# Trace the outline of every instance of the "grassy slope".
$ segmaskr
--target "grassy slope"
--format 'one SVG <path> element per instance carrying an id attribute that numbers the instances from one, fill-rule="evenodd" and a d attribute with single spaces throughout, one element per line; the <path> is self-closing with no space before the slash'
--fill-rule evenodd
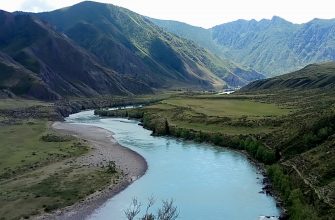
<path id="1" fill-rule="evenodd" d="M 0 93 L 2 92 L 1 90 L 8 90 L 17 95 L 33 96 L 37 98 L 44 99 L 50 98 L 51 99 L 57 98 L 57 95 L 51 91 L 43 81 L 36 75 L 34 73 L 18 63 L 11 58 L 0 51 L 0 70 L 1 74 L 0 79 Z"/>
<path id="2" fill-rule="evenodd" d="M 133 93 L 139 94 L 146 93 L 150 94 L 152 91 L 150 87 L 142 82 L 131 78 L 122 76 L 112 69 L 108 69 L 99 62 L 94 55 L 77 45 L 67 37 L 60 33 L 57 33 L 50 25 L 35 18 L 30 15 L 9 13 L 0 10 L 0 29 L 1 33 L 0 40 L 0 70 L 2 74 L 0 77 L 0 90 L 8 90 L 19 96 L 32 97 L 44 100 L 56 100 L 61 97 L 69 97 L 73 96 L 82 97 L 89 97 L 112 94 L 115 95 L 123 95 Z"/>
<path id="3" fill-rule="evenodd" d="M 74 138 L 55 134 L 49 127 L 49 122 L 45 118 L 38 119 L 38 115 L 34 118 L 28 118 L 22 119 L 0 114 L 0 182 L 0 219 L 18 219 L 40 213 L 45 211 L 49 211 L 72 204 L 101 188 L 111 183 L 111 179 L 118 179 L 117 174 L 113 174 L 107 173 L 103 168 L 83 167 L 64 162 L 65 160 L 79 156 L 88 152 L 88 148 L 86 144 Z M 8 100 L 0 100 L 0 110 L 26 109 L 32 107 L 43 108 L 40 117 L 46 116 L 45 107 L 50 106 L 50 103 L 28 100 Z"/>
<path id="4" fill-rule="evenodd" d="M 269 93 L 278 91 L 283 90 L 294 90 L 299 91 L 303 90 L 320 89 L 327 90 L 331 89 L 335 87 L 335 62 L 328 62 L 324 63 L 318 64 L 313 64 L 309 65 L 298 71 L 286 74 L 272 78 L 261 80 L 253 82 L 243 88 L 242 91 L 249 92 L 265 92 Z"/>

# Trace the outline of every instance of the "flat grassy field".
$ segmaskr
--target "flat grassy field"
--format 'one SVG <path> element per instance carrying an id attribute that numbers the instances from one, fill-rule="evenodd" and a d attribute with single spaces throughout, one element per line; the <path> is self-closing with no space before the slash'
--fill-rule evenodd
<path id="1" fill-rule="evenodd" d="M 72 159 L 89 152 L 90 148 L 85 142 L 72 137 L 58 134 L 50 128 L 51 122 L 46 119 L 50 114 L 54 114 L 53 104 L 33 100 L 11 99 L 0 99 L 0 109 L 6 112 L 4 113 L 0 112 L 0 220 L 5 219 L 21 219 L 29 218 L 34 215 L 70 205 L 103 188 L 109 185 L 117 182 L 121 175 L 119 171 L 115 173 L 107 172 L 107 168 L 99 167 L 90 167 L 72 164 Z M 7 113 L 12 111 L 25 112 L 35 117 L 13 117 Z"/>
<path id="2" fill-rule="evenodd" d="M 271 123 L 271 119 L 283 116 L 290 114 L 293 110 L 276 104 L 255 101 L 250 98 L 230 98 L 220 97 L 216 95 L 206 95 L 205 97 L 201 96 L 183 96 L 166 99 L 156 104 L 145 107 L 146 110 L 168 120 L 169 124 L 184 128 L 207 132 L 218 132 L 230 135 L 268 133 L 274 130 L 275 126 Z"/>
<path id="3" fill-rule="evenodd" d="M 9 109 L 26 108 L 36 106 L 51 106 L 54 104 L 45 102 L 34 100 L 16 99 L 1 99 L 0 102 L 0 109 Z"/>
<path id="4" fill-rule="evenodd" d="M 239 99 L 229 99 L 207 98 L 177 98 L 173 99 L 164 100 L 162 103 L 174 106 L 188 107 L 192 109 L 193 111 L 204 114 L 208 116 L 214 116 L 239 117 L 243 116 L 254 117 L 261 117 L 280 116 L 289 113 L 289 109 L 281 108 L 274 104 L 262 103 L 249 100 Z"/>
<path id="5" fill-rule="evenodd" d="M 74 166 L 60 162 L 48 165 L 8 180 L 1 182 L 0 197 L 0 219 L 14 219 L 27 218 L 30 216 L 38 214 L 42 212 L 47 212 L 70 205 L 82 199 L 96 191 L 103 188 L 107 185 L 111 184 L 111 180 L 117 181 L 119 175 L 115 174 L 107 173 L 104 169 L 100 168 Z"/>
<path id="6" fill-rule="evenodd" d="M 48 127 L 48 122 L 43 120 L 29 120 L 27 121 L 20 121 L 18 124 L 1 126 L 0 129 L 0 140 L 1 138 L 0 147 L 1 151 L 0 158 L 0 180 L 6 178 L 40 167 L 49 163 L 56 162 L 71 157 L 78 156 L 87 152 L 88 151 L 87 147 L 77 140 L 73 138 L 59 136 L 64 140 L 56 141 L 46 141 L 42 139 L 45 135 L 50 134 L 57 136 Z"/>

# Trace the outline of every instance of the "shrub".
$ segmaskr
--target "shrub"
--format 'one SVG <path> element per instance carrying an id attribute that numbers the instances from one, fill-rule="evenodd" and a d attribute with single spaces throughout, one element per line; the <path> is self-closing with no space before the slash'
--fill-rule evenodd
<path id="1" fill-rule="evenodd" d="M 275 162 L 276 160 L 276 155 L 275 151 L 265 146 L 261 143 L 256 140 L 254 140 L 250 137 L 247 138 L 247 139 L 239 141 L 239 146 L 241 149 L 245 149 L 250 155 L 259 161 L 264 163 L 267 164 L 271 164 Z"/>
<path id="2" fill-rule="evenodd" d="M 113 161 L 109 161 L 107 167 L 107 172 L 112 174 L 117 173 L 116 166 L 115 162 Z"/>
<path id="3" fill-rule="evenodd" d="M 297 220 L 304 219 L 308 219 L 313 220 L 318 218 L 315 211 L 312 207 L 305 203 L 303 195 L 299 188 L 295 188 L 290 182 L 289 176 L 285 174 L 282 168 L 277 164 L 275 165 L 271 165 L 267 170 L 268 175 L 271 180 L 274 187 L 282 196 L 288 208 L 288 212 L 290 219 Z"/>
<path id="4" fill-rule="evenodd" d="M 172 198 L 171 200 L 163 200 L 161 208 L 158 209 L 157 214 L 151 213 L 150 210 L 154 204 L 155 202 L 153 198 L 148 198 L 148 203 L 145 209 L 145 212 L 143 216 L 138 218 L 138 219 L 143 220 L 174 220 L 178 218 L 179 214 L 179 213 L 176 206 L 174 206 Z M 138 215 L 141 211 L 142 204 L 135 198 L 134 198 L 130 206 L 126 211 L 125 209 L 125 215 L 127 220 L 134 220 Z"/>
<path id="5" fill-rule="evenodd" d="M 46 134 L 41 137 L 41 140 L 45 142 L 66 142 L 71 140 L 71 137 L 69 136 L 64 136 L 53 134 L 49 134 L 51 133 L 47 134 Z"/>

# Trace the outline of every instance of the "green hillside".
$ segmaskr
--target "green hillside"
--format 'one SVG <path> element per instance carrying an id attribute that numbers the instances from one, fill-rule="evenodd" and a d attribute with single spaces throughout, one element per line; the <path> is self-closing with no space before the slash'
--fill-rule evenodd
<path id="1" fill-rule="evenodd" d="M 51 100 L 59 98 L 59 95 L 53 91 L 38 77 L 34 73 L 22 66 L 18 63 L 8 56 L 0 52 L 0 96 L 8 97 L 12 97 L 16 95 L 27 96 L 31 96 L 36 98 L 43 99 Z"/>
<path id="2" fill-rule="evenodd" d="M 37 17 L 55 26 L 57 30 L 64 33 L 82 47 L 87 49 L 102 61 L 104 65 L 117 71 L 123 74 L 143 81 L 155 88 L 185 87 L 220 88 L 224 86 L 234 87 L 244 85 L 253 80 L 263 78 L 262 75 L 254 71 L 244 69 L 226 60 L 223 60 L 188 40 L 183 39 L 167 32 L 158 27 L 145 17 L 125 9 L 113 5 L 91 2 L 83 2 L 73 6 L 51 12 L 36 14 Z"/>
<path id="3" fill-rule="evenodd" d="M 54 31 L 49 25 L 31 17 L 30 15 L 17 15 L 2 11 L 0 11 L 0 66 L 1 70 L 0 81 L 1 91 L 8 90 L 16 95 L 23 96 L 28 96 L 48 100 L 53 100 L 62 97 L 88 97 L 109 94 L 120 95 L 144 93 L 148 93 L 152 92 L 151 88 L 144 83 L 126 76 L 121 76 L 116 72 L 101 65 L 93 55 L 77 45 L 65 36 Z"/>
<path id="4" fill-rule="evenodd" d="M 113 5 L 91 2 L 83 2 L 76 5 L 50 12 L 35 14 L 22 12 L 10 13 L 0 10 L 0 67 L 2 71 L 0 82 L 0 96 L 11 97 L 15 96 L 30 97 L 47 100 L 54 100 L 63 97 L 91 97 L 103 95 L 126 95 L 150 93 L 157 90 L 172 89 L 184 89 L 209 90 L 244 86 L 250 82 L 265 77 L 256 71 L 239 66 L 227 60 L 222 59 L 191 41 L 166 32 L 154 24 L 145 17 L 125 9 Z"/>
<path id="5" fill-rule="evenodd" d="M 295 72 L 286 74 L 272 78 L 261 80 L 256 81 L 249 84 L 241 89 L 241 91 L 248 92 L 267 92 L 285 90 L 292 90 L 301 91 L 315 89 L 326 90 L 335 89 L 335 62 L 327 62 L 329 63 L 313 64 L 309 65 L 302 69 Z"/>

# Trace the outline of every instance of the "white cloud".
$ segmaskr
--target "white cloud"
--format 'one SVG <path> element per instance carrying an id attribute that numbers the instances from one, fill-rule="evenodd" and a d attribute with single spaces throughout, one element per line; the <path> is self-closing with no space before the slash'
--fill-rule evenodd
<path id="1" fill-rule="evenodd" d="M 271 18 L 274 14 L 296 23 L 301 23 L 306 22 L 316 17 L 321 18 L 331 18 L 335 17 L 333 0 L 312 0 L 308 1 L 304 0 L 218 0 L 199 0 L 195 1 L 179 0 L 99 0 L 97 1 L 115 4 L 129 9 L 144 15 L 156 18 L 177 20 L 204 27 L 210 27 L 214 25 L 235 20 L 240 18 L 245 19 L 253 19 Z M 28 11 L 42 11 L 55 9 L 68 6 L 79 2 L 83 0 L 0 0 L 0 8 L 9 11 L 21 10 Z"/>
<path id="2" fill-rule="evenodd" d="M 25 11 L 37 12 L 44 11 L 48 11 L 53 9 L 53 6 L 50 1 L 40 0 L 25 0 L 21 5 L 21 6 L 20 10 Z"/>

